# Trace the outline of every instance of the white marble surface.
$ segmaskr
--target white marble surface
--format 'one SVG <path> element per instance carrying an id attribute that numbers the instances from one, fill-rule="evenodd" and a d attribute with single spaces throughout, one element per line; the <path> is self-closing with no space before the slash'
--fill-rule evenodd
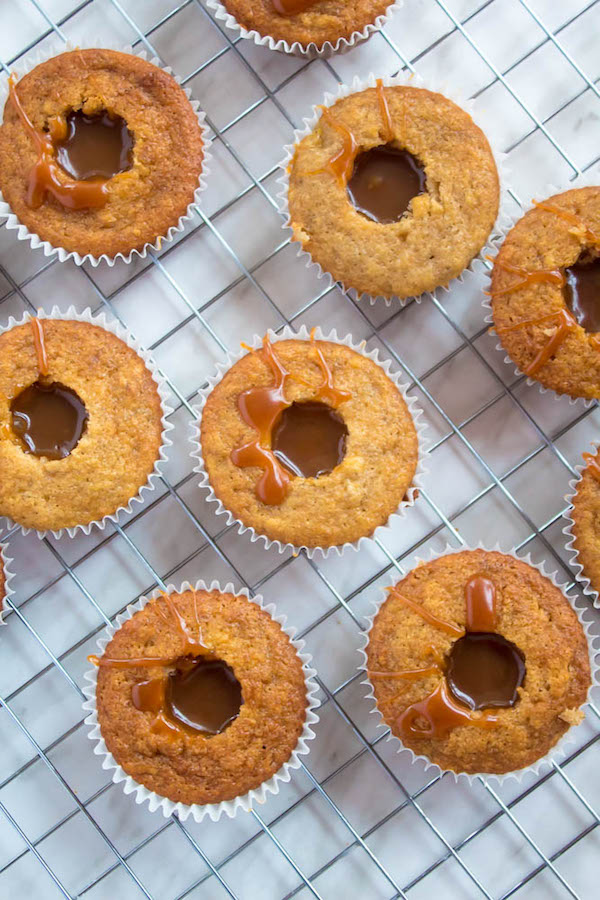
<path id="1" fill-rule="evenodd" d="M 143 262 L 95 270 L 53 263 L 0 229 L 0 263 L 11 281 L 0 275 L 0 324 L 30 303 L 100 307 L 102 291 L 135 334 L 148 345 L 180 394 L 192 397 L 227 348 L 288 318 L 295 323 L 335 328 L 400 356 L 448 418 L 417 388 L 436 446 L 426 494 L 466 541 L 518 545 L 556 570 L 565 559 L 560 517 L 570 475 L 543 439 L 547 435 L 572 465 L 598 434 L 599 413 L 519 382 L 483 328 L 482 276 L 405 308 L 356 306 L 316 277 L 287 246 L 273 201 L 278 189 L 271 171 L 296 125 L 337 81 L 398 70 L 401 59 L 413 60 L 416 70 L 475 97 L 476 115 L 508 157 L 514 194 L 525 201 L 574 171 L 522 107 L 541 120 L 569 159 L 581 169 L 596 166 L 600 143 L 600 101 L 518 0 L 406 0 L 382 34 L 327 63 L 284 57 L 242 40 L 234 50 L 197 1 L 105 0 L 77 4 L 72 0 L 4 0 L 0 5 L 0 58 L 7 63 L 49 28 L 42 11 L 56 21 L 83 5 L 61 28 L 69 40 L 127 43 L 138 37 L 121 10 L 147 31 L 156 50 L 189 84 L 227 143 L 217 139 L 204 207 L 222 241 L 198 220 L 196 230 L 162 253 L 162 268 Z M 598 897 L 599 744 L 595 742 L 564 767 L 564 775 L 587 800 L 587 807 L 558 772 L 518 800 L 536 779 L 504 784 L 494 796 L 482 783 L 469 787 L 450 778 L 434 781 L 383 740 L 364 750 L 375 729 L 355 674 L 360 628 L 338 600 L 341 596 L 361 622 L 377 586 L 390 582 L 389 552 L 407 569 L 415 556 L 457 541 L 425 498 L 375 546 L 311 565 L 304 557 L 286 560 L 226 531 L 195 488 L 187 446 L 188 414 L 180 408 L 167 477 L 227 558 L 222 558 L 164 488 L 150 497 L 136 517 L 122 520 L 128 536 L 156 572 L 172 581 L 219 578 L 256 585 L 306 636 L 324 685 L 337 699 L 325 703 L 307 768 L 327 792 L 322 796 L 302 770 L 258 812 L 282 847 L 326 900 L 396 897 L 401 887 L 414 900 L 459 900 L 487 896 L 557 900 L 571 895 L 528 843 L 517 826 L 547 855 L 581 900 Z M 78 690 L 103 614 L 110 617 L 154 584 L 149 567 L 111 527 L 106 532 L 41 544 L 34 535 L 11 537 L 20 620 L 12 613 L 0 634 L 0 693 L 64 780 L 37 757 L 34 745 L 5 709 L 0 709 L 0 801 L 72 897 L 135 899 L 144 895 L 93 824 L 103 830 L 152 898 L 271 900 L 312 896 L 288 860 L 253 815 L 181 827 L 137 805 L 107 780 L 84 733 Z M 532 7 L 591 80 L 600 77 L 600 3 L 531 0 Z M 0 898 L 51 900 L 63 894 L 0 810 Z M 581 747 L 599 735 L 600 721 L 592 711 L 576 734 Z M 454 429 L 461 431 L 510 493 L 506 497 Z M 482 59 L 451 21 L 456 17 L 489 61 Z M 540 529 L 549 546 L 532 533 L 523 513 Z M 590 832 L 568 850 L 559 852 L 586 828 Z M 199 309 L 216 340 L 189 309 Z M 252 271 L 256 284 L 244 279 L 240 264 Z M 405 803 L 405 791 L 416 794 L 416 807 Z M 497 800 L 515 804 L 504 814 Z"/>

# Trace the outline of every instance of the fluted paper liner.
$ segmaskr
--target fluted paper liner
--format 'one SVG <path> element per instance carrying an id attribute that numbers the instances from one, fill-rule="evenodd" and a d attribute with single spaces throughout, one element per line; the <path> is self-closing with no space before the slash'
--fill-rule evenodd
<path id="1" fill-rule="evenodd" d="M 156 384 L 161 404 L 162 415 L 161 420 L 162 428 L 161 443 L 154 467 L 145 484 L 141 486 L 137 494 L 129 499 L 128 503 L 100 519 L 70 527 L 65 527 L 51 532 L 26 527 L 6 516 L 0 515 L 0 523 L 4 522 L 7 528 L 20 527 L 23 535 L 35 530 L 40 539 L 51 533 L 58 539 L 65 531 L 72 538 L 79 530 L 88 535 L 94 526 L 104 530 L 109 521 L 117 523 L 120 513 L 132 513 L 134 503 L 142 503 L 146 492 L 155 490 L 156 482 L 161 476 L 167 457 L 167 448 L 173 444 L 167 433 L 175 427 L 166 419 L 173 411 L 168 402 L 169 392 L 164 378 L 159 371 L 151 355 L 129 331 L 116 320 L 108 321 L 103 313 L 94 316 L 90 307 L 78 313 L 73 305 L 63 312 L 55 305 L 49 313 L 40 308 L 37 318 L 44 320 L 48 319 L 85 322 L 99 327 L 119 338 L 141 358 Z M 33 317 L 30 313 L 26 313 L 18 320 L 11 316 L 6 326 L 0 327 L 0 334 L 26 323 Z"/>
<path id="2" fill-rule="evenodd" d="M 358 667 L 367 677 L 362 683 L 368 688 L 365 696 L 372 706 L 371 713 L 379 718 L 377 729 L 390 732 L 385 740 L 395 742 L 398 753 L 402 752 L 410 755 L 411 761 L 419 761 L 423 763 L 427 772 L 433 774 L 448 774 L 454 776 L 455 780 L 465 779 L 471 784 L 476 780 L 482 778 L 489 780 L 494 779 L 498 784 L 510 778 L 520 781 L 528 774 L 539 775 L 542 770 L 565 758 L 569 747 L 574 741 L 573 731 L 577 726 L 571 726 L 548 752 L 532 764 L 523 768 L 505 773 L 473 773 L 457 772 L 451 769 L 443 769 L 423 754 L 417 754 L 392 733 L 377 705 L 373 686 L 368 677 L 366 650 L 369 643 L 369 635 L 378 612 L 388 596 L 387 590 L 381 589 L 382 596 L 372 601 L 373 613 L 367 617 L 368 627 L 363 634 L 364 646 L 358 649 L 363 658 L 363 663 Z M 519 556 L 515 549 L 504 551 L 497 545 L 491 549 L 482 545 L 453 547 L 448 544 L 443 552 L 439 553 L 432 551 L 429 557 L 425 559 L 417 558 L 413 568 L 421 564 L 428 564 L 440 558 L 453 554 L 475 550 L 482 550 L 486 552 L 496 552 L 512 557 L 536 569 L 555 586 L 559 589 L 575 613 L 587 639 L 589 654 L 591 679 L 586 699 L 582 707 L 591 701 L 591 690 L 600 683 L 598 677 L 599 665 L 595 662 L 598 651 L 594 646 L 595 636 L 590 634 L 590 622 L 584 621 L 583 614 L 588 607 L 576 605 L 576 599 L 566 595 L 566 585 L 558 582 L 556 572 L 547 572 L 544 564 L 537 564 L 532 561 L 530 554 Z"/>
<path id="3" fill-rule="evenodd" d="M 255 603 L 270 615 L 289 639 L 302 663 L 306 687 L 306 715 L 303 729 L 296 746 L 289 758 L 274 775 L 259 786 L 231 800 L 208 804 L 184 804 L 160 795 L 134 780 L 116 761 L 107 748 L 102 736 L 97 714 L 96 698 L 97 668 L 93 668 L 84 675 L 88 683 L 83 688 L 84 693 L 89 699 L 83 703 L 83 709 L 90 714 L 84 720 L 89 729 L 87 737 L 95 743 L 94 754 L 103 757 L 102 769 L 113 770 L 112 779 L 114 783 L 122 783 L 125 794 L 134 794 L 137 805 L 148 802 L 150 811 L 160 809 L 166 818 L 175 812 L 183 822 L 191 815 L 197 823 L 207 816 L 216 822 L 224 813 L 232 819 L 240 809 L 248 811 L 256 804 L 264 804 L 269 794 L 278 794 L 281 782 L 290 782 L 292 771 L 302 765 L 301 757 L 309 752 L 308 742 L 316 736 L 311 726 L 319 722 L 315 710 L 320 704 L 316 697 L 318 686 L 315 680 L 316 671 L 310 667 L 311 656 L 303 652 L 305 641 L 294 639 L 295 629 L 285 627 L 286 617 L 277 615 L 275 604 L 264 605 L 261 595 L 250 596 L 247 589 L 236 591 L 232 583 L 228 583 L 223 587 L 215 580 L 208 586 L 200 580 L 193 587 L 187 580 L 179 588 L 170 583 L 166 589 L 166 593 L 180 593 L 187 590 L 204 591 L 217 591 L 245 597 L 250 603 Z M 149 602 L 163 593 L 156 588 L 150 596 L 143 596 L 135 603 L 128 606 L 126 611 L 116 617 L 117 627 L 108 626 L 98 640 L 99 655 L 103 654 L 107 645 L 117 630 L 129 619 Z"/>
<path id="4" fill-rule="evenodd" d="M 233 365 L 249 352 L 260 349 L 262 345 L 262 339 L 255 335 L 250 346 L 252 351 L 242 350 L 236 354 L 228 353 L 226 361 L 218 365 L 216 374 L 208 378 L 208 386 L 199 391 L 199 405 L 193 407 L 194 417 L 191 424 L 192 457 L 198 462 L 193 471 L 200 473 L 200 487 L 208 491 L 207 502 L 217 504 L 216 513 L 227 515 L 227 525 L 236 524 L 240 535 L 248 531 L 252 542 L 263 540 L 266 549 L 275 546 L 281 553 L 290 548 L 296 554 L 303 550 L 312 558 L 317 552 L 325 556 L 334 551 L 340 556 L 347 548 L 359 549 L 365 541 L 372 541 L 379 530 L 388 526 L 395 518 L 403 516 L 408 508 L 414 505 L 427 474 L 426 460 L 429 444 L 425 434 L 427 428 L 422 412 L 415 399 L 408 394 L 408 385 L 402 382 L 400 373 L 390 373 L 390 360 L 381 361 L 377 350 L 367 351 L 363 340 L 360 344 L 354 343 L 350 334 L 340 339 L 334 329 L 326 335 L 319 326 L 315 331 L 315 340 L 331 342 L 346 346 L 378 365 L 400 392 L 411 415 L 418 439 L 418 462 L 412 482 L 407 490 L 404 498 L 385 523 L 377 527 L 370 535 L 366 535 L 353 542 L 347 542 L 341 545 L 309 547 L 280 542 L 256 531 L 252 526 L 246 525 L 230 512 L 216 494 L 210 482 L 202 454 L 200 424 L 204 407 L 211 392 Z M 287 340 L 297 340 L 310 341 L 310 333 L 304 325 L 296 332 L 286 325 L 279 335 L 269 329 L 267 333 L 272 343 Z"/>
<path id="5" fill-rule="evenodd" d="M 551 392 L 557 400 L 565 396 L 571 404 L 579 404 L 587 408 L 593 404 L 595 400 L 582 397 L 575 397 L 565 392 L 559 392 L 552 388 L 544 386 L 535 378 L 527 375 L 516 365 L 503 346 L 499 335 L 496 349 L 504 354 L 504 362 L 512 367 L 516 376 L 525 378 L 528 385 L 532 387 L 537 387 L 541 393 Z M 554 184 L 547 184 L 542 191 L 535 192 L 543 201 L 555 195 L 566 191 L 584 187 L 600 187 L 600 174 L 581 174 L 571 181 L 562 182 L 558 186 Z M 524 204 L 520 213 L 508 216 L 501 225 L 499 239 L 494 242 L 493 253 L 494 260 L 508 234 L 519 220 L 534 206 L 532 199 Z M 484 308 L 484 320 L 495 333 L 491 297 L 484 294 L 482 300 L 482 304 Z"/>
<path id="6" fill-rule="evenodd" d="M 297 243 L 299 248 L 297 256 L 305 260 L 306 267 L 315 266 L 319 278 L 324 278 L 332 285 L 339 282 L 343 291 L 355 300 L 368 300 L 372 306 L 375 302 L 385 302 L 389 307 L 393 301 L 403 306 L 412 299 L 418 300 L 429 295 L 442 296 L 450 291 L 455 283 L 462 283 L 464 273 L 470 270 L 475 262 L 483 259 L 494 247 L 510 219 L 505 213 L 507 176 L 506 155 L 497 148 L 483 126 L 479 126 L 487 140 L 494 158 L 500 182 L 500 191 L 498 215 L 485 244 L 465 268 L 461 274 L 450 280 L 448 284 L 414 297 L 382 296 L 359 291 L 341 281 L 337 282 L 333 275 L 325 270 L 293 236 L 288 199 L 290 169 L 297 145 L 316 128 L 320 118 L 322 105 L 329 108 L 342 98 L 376 87 L 377 77 L 373 72 L 366 79 L 355 76 L 350 85 L 340 84 L 335 93 L 326 93 L 321 104 L 312 106 L 312 116 L 303 118 L 303 127 L 294 131 L 292 143 L 284 147 L 285 155 L 279 166 L 283 174 L 277 179 L 282 188 L 278 194 L 280 211 L 285 217 L 284 227 L 292 244 Z M 441 94 L 462 109 L 478 124 L 473 114 L 474 102 L 466 99 L 444 82 L 439 83 L 430 78 L 426 80 L 415 74 L 402 72 L 394 76 L 381 77 L 384 86 L 409 86 Z"/>
<path id="7" fill-rule="evenodd" d="M 90 253 L 82 255 L 42 239 L 38 234 L 29 230 L 12 211 L 10 205 L 4 200 L 0 190 L 0 220 L 5 219 L 5 227 L 10 230 L 17 230 L 18 240 L 27 240 L 33 249 L 42 249 L 46 257 L 57 256 L 61 263 L 71 259 L 78 265 L 88 262 L 96 268 L 102 260 L 112 267 L 118 259 L 129 264 L 134 257 L 146 258 L 150 250 L 159 251 L 165 243 L 171 242 L 177 233 L 181 233 L 194 216 L 195 208 L 199 203 L 201 192 L 206 188 L 206 178 L 209 173 L 210 149 L 211 141 L 208 127 L 205 122 L 205 113 L 200 110 L 199 102 L 191 98 L 191 91 L 186 88 L 184 92 L 198 119 L 202 134 L 203 150 L 203 158 L 197 186 L 185 213 L 179 219 L 176 225 L 170 227 L 166 234 L 157 236 L 153 242 L 147 242 L 141 250 L 133 249 L 126 254 L 118 253 L 114 256 L 103 254 L 96 256 Z M 47 52 L 37 51 L 10 67 L 20 82 L 22 77 L 42 63 L 54 57 L 76 49 L 105 49 L 116 50 L 148 60 L 148 54 L 144 51 L 134 51 L 131 46 L 117 46 L 80 43 L 74 45 L 69 41 L 65 43 L 52 42 L 52 50 Z M 152 57 L 149 62 L 171 75 L 179 85 L 181 80 L 170 67 L 161 65 L 157 57 Z M 0 107 L 3 111 L 9 95 L 7 82 L 0 84 Z"/>
<path id="8" fill-rule="evenodd" d="M 4 595 L 0 597 L 0 625 L 6 624 L 3 620 L 3 615 L 7 612 L 10 607 L 7 607 L 6 602 L 14 593 L 10 583 L 14 577 L 14 573 L 10 571 L 9 567 L 14 559 L 8 557 L 7 553 L 9 549 L 8 543 L 0 541 L 0 565 L 2 568 L 4 576 Z"/>
<path id="9" fill-rule="evenodd" d="M 342 53 L 347 51 L 383 28 L 393 12 L 403 6 L 404 0 L 391 0 L 384 14 L 377 17 L 373 23 L 368 24 L 361 30 L 354 31 L 349 38 L 341 37 L 334 43 L 327 41 L 319 48 L 314 42 L 304 45 L 298 41 L 290 43 L 282 39 L 276 40 L 272 37 L 267 35 L 262 35 L 257 31 L 248 29 L 237 21 L 220 0 L 206 0 L 206 5 L 211 11 L 216 19 L 224 22 L 226 28 L 236 33 L 243 38 L 252 40 L 259 46 L 309 59 L 330 57 L 336 53 Z"/>
<path id="10" fill-rule="evenodd" d="M 574 571 L 575 577 L 583 593 L 592 599 L 595 607 L 600 608 L 599 592 L 592 587 L 590 579 L 586 576 L 584 568 L 579 559 L 579 552 L 575 546 L 575 536 L 572 529 L 574 524 L 571 514 L 574 507 L 575 496 L 578 491 L 583 473 L 587 465 L 582 463 L 574 467 L 578 476 L 569 481 L 570 492 L 565 498 L 568 505 L 562 515 L 567 523 L 562 533 L 568 538 L 564 548 L 570 553 L 569 564 Z"/>

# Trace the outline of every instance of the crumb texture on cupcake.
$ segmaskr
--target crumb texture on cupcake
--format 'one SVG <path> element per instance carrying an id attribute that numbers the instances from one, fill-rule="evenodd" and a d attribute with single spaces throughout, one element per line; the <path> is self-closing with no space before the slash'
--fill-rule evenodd
<path id="1" fill-rule="evenodd" d="M 491 287 L 492 310 L 495 330 L 503 347 L 518 368 L 544 386 L 573 397 L 600 399 L 600 314 L 597 320 L 577 301 L 573 302 L 572 278 L 574 273 L 600 281 L 600 186 L 573 189 L 536 203 L 510 230 L 494 262 Z"/>
<path id="2" fill-rule="evenodd" d="M 502 553 L 477 550 L 451 554 L 418 566 L 393 588 L 374 620 L 367 649 L 367 664 L 379 709 L 394 734 L 417 755 L 422 755 L 443 768 L 457 772 L 502 774 L 528 767 L 547 754 L 569 727 L 583 720 L 582 707 L 590 684 L 590 668 L 587 638 L 577 616 L 559 589 L 532 566 Z M 414 733 L 427 724 L 416 717 L 415 729 L 402 727 L 406 711 L 425 700 L 447 680 L 449 658 L 462 633 L 468 630 L 465 590 L 474 578 L 487 578 L 495 590 L 496 620 L 493 632 L 516 647 L 524 659 L 525 673 L 514 705 L 469 711 L 470 719 L 428 738 Z M 427 671 L 414 679 L 401 674 L 422 669 Z M 446 623 L 455 633 L 440 628 L 430 617 Z M 480 727 L 483 717 L 495 719 L 485 727 Z"/>
<path id="3" fill-rule="evenodd" d="M 219 803 L 247 793 L 272 777 L 291 756 L 302 733 L 306 716 L 306 686 L 301 660 L 285 632 L 264 610 L 244 597 L 218 591 L 188 591 L 169 596 L 188 633 L 200 631 L 203 646 L 230 666 L 241 686 L 242 702 L 236 719 L 220 733 L 210 736 L 180 731 L 173 733 L 156 730 L 156 714 L 136 708 L 132 699 L 132 688 L 144 680 L 164 676 L 163 668 L 115 668 L 102 665 L 103 658 L 177 657 L 181 650 L 181 631 L 167 614 L 163 597 L 149 602 L 117 631 L 100 659 L 96 695 L 100 730 L 109 750 L 123 770 L 147 788 L 175 802 L 187 804 Z"/>
<path id="4" fill-rule="evenodd" d="M 386 87 L 381 84 L 341 99 L 323 111 L 314 130 L 297 144 L 290 167 L 288 196 L 290 224 L 294 237 L 319 265 L 347 287 L 375 296 L 408 298 L 447 284 L 465 269 L 487 241 L 499 209 L 499 180 L 494 158 L 485 135 L 464 110 L 437 92 L 400 85 Z M 425 172 L 426 190 L 415 195 L 399 220 L 386 223 L 371 220 L 352 205 L 347 186 L 363 156 L 379 146 L 409 152 Z"/>
<path id="5" fill-rule="evenodd" d="M 319 50 L 327 41 L 333 45 L 341 38 L 349 39 L 354 32 L 360 32 L 368 25 L 374 24 L 376 19 L 385 13 L 392 4 L 391 0 L 317 0 L 311 4 L 305 3 L 306 8 L 295 14 L 283 15 L 278 12 L 272 0 L 221 0 L 227 10 L 240 24 L 250 31 L 254 30 L 264 37 L 268 36 L 277 41 L 282 40 L 291 45 L 296 42 L 305 47 L 313 43 Z M 292 4 L 279 3 L 282 8 L 292 8 Z"/>
<path id="6" fill-rule="evenodd" d="M 345 453 L 341 462 L 328 473 L 313 478 L 291 475 L 285 500 L 277 505 L 269 505 L 257 497 L 257 483 L 262 472 L 256 467 L 238 467 L 231 459 L 231 452 L 255 438 L 256 434 L 240 415 L 239 397 L 250 388 L 273 385 L 273 376 L 263 349 L 249 353 L 234 364 L 208 396 L 201 419 L 201 444 L 205 467 L 216 496 L 231 513 L 244 524 L 273 540 L 309 547 L 328 547 L 354 541 L 370 534 L 396 510 L 412 484 L 418 461 L 418 440 L 411 414 L 401 393 L 380 366 L 347 346 L 327 341 L 291 340 L 278 341 L 272 345 L 279 361 L 291 375 L 285 386 L 286 404 L 312 402 L 324 379 L 316 353 L 322 352 L 336 388 L 350 395 L 336 409 L 347 430 Z"/>
<path id="7" fill-rule="evenodd" d="M 573 522 L 572 531 L 574 538 L 573 548 L 578 552 L 578 562 L 583 566 L 583 576 L 589 580 L 592 590 L 600 593 L 600 460 L 597 453 L 593 455 L 585 454 L 588 464 L 582 471 L 572 503 L 573 507 L 569 514 Z"/>
<path id="8" fill-rule="evenodd" d="M 0 187 L 4 198 L 18 218 L 29 230 L 55 246 L 84 255 L 126 254 L 167 233 L 187 211 L 199 182 L 203 156 L 202 134 L 198 119 L 182 89 L 171 75 L 140 57 L 105 49 L 86 49 L 63 53 L 39 65 L 17 82 L 16 89 L 19 101 L 36 130 L 41 133 L 48 132 L 52 122 L 77 110 L 91 117 L 106 113 L 124 120 L 133 137 L 132 166 L 109 180 L 107 186 L 108 201 L 100 208 L 68 209 L 48 193 L 39 208 L 32 208 L 28 201 L 30 173 L 38 157 L 38 152 L 10 97 L 6 102 L 0 134 Z"/>
<path id="9" fill-rule="evenodd" d="M 31 320 L 0 334 L 0 515 L 9 517 L 22 526 L 43 531 L 86 525 L 127 505 L 147 481 L 158 458 L 162 439 L 162 409 L 157 385 L 141 357 L 121 339 L 101 327 L 80 321 L 37 319 L 42 331 L 47 363 L 46 374 L 41 376 Z M 29 452 L 15 429 L 14 402 L 29 386 L 39 384 L 60 385 L 72 390 L 84 405 L 88 417 L 82 434 L 73 450 L 63 458 L 51 458 Z"/>

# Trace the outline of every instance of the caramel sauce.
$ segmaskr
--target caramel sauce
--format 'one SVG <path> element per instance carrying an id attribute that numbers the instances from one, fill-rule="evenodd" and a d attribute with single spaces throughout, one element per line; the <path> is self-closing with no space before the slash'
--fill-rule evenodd
<path id="1" fill-rule="evenodd" d="M 318 2 L 318 0 L 272 0 L 274 9 L 279 15 L 286 16 L 291 16 L 296 15 L 305 11 Z"/>
<path id="2" fill-rule="evenodd" d="M 548 322 L 556 325 L 553 333 L 531 362 L 522 369 L 525 375 L 532 376 L 538 372 L 558 349 L 570 331 L 577 327 L 577 323 L 567 308 L 556 311 L 535 319 L 527 320 L 495 330 L 500 336 L 504 333 L 528 326 L 541 324 Z"/>
<path id="3" fill-rule="evenodd" d="M 393 586 L 390 591 L 394 596 L 411 609 L 415 613 L 434 627 L 456 638 L 464 636 L 464 630 L 453 624 L 442 620 L 426 609 L 420 604 L 403 595 Z"/>
<path id="4" fill-rule="evenodd" d="M 495 290 L 491 293 L 493 298 L 509 294 L 533 284 L 546 283 L 562 287 L 566 284 L 566 278 L 561 268 L 530 270 L 499 261 L 497 256 L 493 263 L 505 271 L 512 274 L 519 276 L 519 279 L 507 287 L 500 290 Z"/>
<path id="5" fill-rule="evenodd" d="M 586 469 L 592 476 L 596 481 L 600 482 L 600 464 L 597 455 L 586 452 L 582 454 L 583 459 L 587 464 Z"/>
<path id="6" fill-rule="evenodd" d="M 555 206 L 546 202 L 539 202 L 534 200 L 533 203 L 538 208 L 551 213 L 557 216 L 575 227 L 584 241 L 595 246 L 600 247 L 600 236 L 590 229 L 584 221 L 577 215 L 568 211 Z"/>
<path id="7" fill-rule="evenodd" d="M 21 120 L 38 153 L 38 159 L 30 171 L 26 200 L 28 206 L 35 209 L 41 206 L 47 193 L 51 195 L 64 207 L 70 209 L 96 208 L 104 206 L 107 202 L 106 179 L 96 179 L 82 181 L 71 178 L 67 175 L 57 161 L 53 135 L 60 135 L 66 132 L 66 120 L 64 125 L 61 117 L 53 117 L 48 125 L 51 129 L 48 133 L 38 132 L 29 118 L 18 97 L 15 84 L 15 75 L 9 77 L 9 91 L 10 97 Z"/>
<path id="8" fill-rule="evenodd" d="M 497 624 L 496 591 L 493 582 L 484 576 L 476 576 L 468 582 L 465 589 L 466 611 L 466 630 L 470 632 L 494 632 Z"/>
<path id="9" fill-rule="evenodd" d="M 74 450 L 86 429 L 89 416 L 84 404 L 74 391 L 59 382 L 48 383 L 37 381 L 27 387 L 12 399 L 10 405 L 13 433 L 20 439 L 24 451 L 39 457 L 57 460 L 65 458 Z"/>
<path id="10" fill-rule="evenodd" d="M 281 362 L 268 336 L 263 339 L 263 351 L 275 382 L 270 386 L 261 386 L 248 389 L 238 396 L 238 408 L 244 421 L 257 432 L 257 437 L 241 447 L 233 450 L 230 457 L 235 466 L 242 467 L 261 467 L 264 471 L 256 485 L 256 494 L 259 500 L 266 505 L 280 505 L 287 495 L 291 476 L 273 450 L 273 430 L 282 413 L 292 405 L 285 395 L 286 384 L 289 378 L 299 381 L 303 379 L 288 372 Z M 314 343 L 316 358 L 323 376 L 322 383 L 318 386 L 314 400 L 326 400 L 333 409 L 351 397 L 350 392 L 336 388 L 333 379 L 333 374 L 324 357 L 322 350 Z M 315 342 L 314 329 L 311 333 L 311 341 Z"/>
<path id="11" fill-rule="evenodd" d="M 594 349 L 598 349 L 597 333 L 600 332 L 600 257 L 589 258 L 589 253 L 583 253 L 575 263 L 565 269 L 566 286 L 565 284 L 566 303 L 579 325 L 589 333 L 596 336 L 592 342 Z"/>
<path id="12" fill-rule="evenodd" d="M 446 677 L 446 681 L 454 698 L 473 710 L 481 710 L 489 708 L 505 708 L 514 706 L 518 699 L 518 689 L 523 682 L 525 674 L 525 664 L 523 655 L 513 643 L 496 633 L 468 632 L 465 636 L 454 644 L 449 655 Z"/>
<path id="13" fill-rule="evenodd" d="M 369 671 L 369 676 L 370 680 L 396 679 L 412 681 L 432 675 L 440 673 L 442 668 L 437 664 L 432 664 L 431 666 L 415 669 L 396 672 L 389 672 Z"/>
<path id="14" fill-rule="evenodd" d="M 342 145 L 340 149 L 327 163 L 325 167 L 307 174 L 320 174 L 329 170 L 342 186 L 346 186 L 351 176 L 356 155 L 358 151 L 358 145 L 354 136 L 348 128 L 334 118 L 327 106 L 320 106 L 322 117 L 342 138 Z"/>
<path id="15" fill-rule="evenodd" d="M 330 405 L 316 401 L 305 402 L 294 402 L 284 410 L 273 428 L 271 443 L 273 453 L 284 466 L 295 475 L 307 478 L 317 478 L 331 472 L 344 460 L 348 430 L 341 416 Z"/>
<path id="16" fill-rule="evenodd" d="M 47 376 L 49 372 L 47 353 L 44 337 L 44 332 L 42 322 L 36 317 L 31 317 L 30 321 L 37 361 L 38 371 L 40 376 Z"/>
<path id="17" fill-rule="evenodd" d="M 378 78 L 376 82 L 376 92 L 381 115 L 385 130 L 385 137 L 386 143 L 391 143 L 394 139 L 394 130 L 388 103 L 382 79 Z"/>
<path id="18" fill-rule="evenodd" d="M 397 719 L 397 726 L 401 734 L 424 739 L 437 739 L 444 738 L 455 728 L 460 725 L 468 725 L 484 728 L 494 727 L 497 722 L 497 717 L 492 714 L 484 712 L 476 716 L 471 710 L 455 700 L 451 693 L 445 678 L 442 678 L 435 690 L 423 700 L 408 707 Z"/>

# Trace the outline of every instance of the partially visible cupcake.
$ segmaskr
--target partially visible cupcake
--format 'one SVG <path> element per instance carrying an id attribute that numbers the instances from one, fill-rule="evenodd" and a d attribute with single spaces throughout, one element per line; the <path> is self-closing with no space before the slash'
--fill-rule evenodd
<path id="1" fill-rule="evenodd" d="M 344 49 L 368 37 L 381 26 L 392 7 L 402 5 L 402 0 L 208 0 L 207 6 L 216 12 L 217 18 L 224 19 L 229 27 L 238 27 L 242 36 L 254 38 L 258 44 L 265 44 L 274 49 L 306 55 Z"/>
<path id="2" fill-rule="evenodd" d="M 169 410 L 163 402 L 153 366 L 131 338 L 120 339 L 101 317 L 94 321 L 89 313 L 78 318 L 28 318 L 0 333 L 0 514 L 27 529 L 58 532 L 62 529 L 88 528 L 127 507 L 149 481 L 164 453 L 166 422 L 162 418 Z"/>
<path id="3" fill-rule="evenodd" d="M 257 600 L 215 588 L 184 585 L 180 591 L 159 592 L 136 611 L 132 610 L 117 630 L 109 629 L 110 639 L 99 657 L 89 657 L 98 669 L 88 677 L 91 682 L 88 724 L 100 726 L 89 737 L 102 740 L 100 750 L 108 755 L 108 765 L 118 770 L 114 780 L 134 779 L 139 799 L 148 799 L 153 810 L 161 805 L 166 816 L 176 805 L 180 816 L 211 814 L 214 819 L 224 810 L 231 816 L 239 804 L 248 809 L 254 798 L 264 799 L 265 791 L 277 792 L 279 780 L 289 781 L 289 769 L 299 767 L 298 754 L 308 752 L 304 742 L 313 736 L 315 684 L 308 663 L 279 623 Z"/>
<path id="4" fill-rule="evenodd" d="M 494 261 L 491 286 L 491 304 L 494 327 L 503 347 L 521 372 L 556 392 L 589 399 L 600 399 L 600 211 L 600 185 L 569 190 L 538 202 L 509 231 Z"/>
<path id="5" fill-rule="evenodd" d="M 11 76 L 0 134 L 0 187 L 5 205 L 3 215 L 14 214 L 31 234 L 65 254 L 111 258 L 139 251 L 180 226 L 198 190 L 204 155 L 203 131 L 196 110 L 172 75 L 141 57 L 105 49 L 82 49 L 59 54 L 38 65 L 17 82 Z"/>
<path id="6" fill-rule="evenodd" d="M 572 563 L 580 570 L 579 579 L 583 581 L 586 588 L 595 594 L 596 602 L 600 591 L 600 452 L 597 448 L 595 453 L 583 453 L 585 465 L 581 470 L 579 479 L 575 484 L 575 492 L 571 498 L 571 506 L 565 514 L 570 523 L 565 533 L 570 534 L 572 538 L 568 545 L 575 555 Z"/>
<path id="7" fill-rule="evenodd" d="M 250 528 L 268 540 L 299 547 L 327 549 L 358 541 L 386 523 L 391 515 L 414 502 L 421 473 L 419 437 L 411 411 L 413 403 L 377 359 L 342 342 L 314 339 L 296 336 L 273 342 L 266 336 L 261 347 L 242 356 L 204 393 L 205 402 L 201 412 L 199 458 L 206 485 L 242 530 Z"/>
<path id="8" fill-rule="evenodd" d="M 409 749 L 444 769 L 470 774 L 505 774 L 532 766 L 547 755 L 571 726 L 580 723 L 591 682 L 590 652 L 585 631 L 563 592 L 536 568 L 510 555 L 482 550 L 466 550 L 420 564 L 390 589 L 373 622 L 366 651 L 368 675 L 379 710 L 394 735 Z"/>
<path id="9" fill-rule="evenodd" d="M 0 624 L 2 624 L 3 618 L 3 614 L 7 608 L 5 601 L 13 592 L 10 587 L 10 582 L 13 576 L 8 567 L 12 561 L 8 557 L 8 544 L 0 542 Z"/>
<path id="10" fill-rule="evenodd" d="M 488 240 L 498 214 L 500 189 L 495 159 L 485 135 L 464 110 L 443 95 L 420 87 L 378 79 L 372 87 L 346 94 L 331 105 L 315 109 L 315 122 L 295 139 L 286 168 L 288 221 L 294 239 L 324 271 L 362 296 L 405 299 L 444 286 L 464 271 Z"/>

